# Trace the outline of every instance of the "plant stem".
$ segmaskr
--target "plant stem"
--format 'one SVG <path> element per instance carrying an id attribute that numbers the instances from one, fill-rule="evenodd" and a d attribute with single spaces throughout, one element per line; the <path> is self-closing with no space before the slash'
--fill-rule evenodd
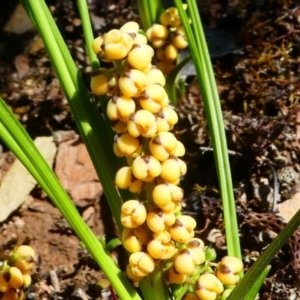
<path id="1" fill-rule="evenodd" d="M 181 0 L 174 0 L 177 8 L 187 36 L 193 62 L 194 62 L 200 88 L 202 95 L 213 147 L 219 182 L 223 207 L 227 246 L 228 254 L 236 257 L 241 258 L 240 246 L 238 228 L 232 184 L 231 174 L 227 148 L 227 145 L 222 114 L 218 92 L 208 50 L 197 6 L 195 0 L 187 0 L 188 8 L 193 26 L 190 26 L 188 18 L 182 6 Z"/>

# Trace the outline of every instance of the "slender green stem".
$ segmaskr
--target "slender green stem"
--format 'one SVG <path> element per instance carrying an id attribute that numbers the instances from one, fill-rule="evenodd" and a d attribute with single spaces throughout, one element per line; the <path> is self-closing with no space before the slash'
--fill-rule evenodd
<path id="1" fill-rule="evenodd" d="M 93 70 L 97 70 L 100 66 L 99 60 L 95 54 L 92 49 L 92 43 L 94 39 L 91 23 L 91 22 L 87 5 L 87 0 L 77 0 L 77 4 L 79 11 L 85 38 L 86 46 L 91 65 Z"/>
<path id="2" fill-rule="evenodd" d="M 157 22 L 159 22 L 159 18 L 161 14 L 163 11 L 163 4 L 162 6 L 163 1 L 159 0 L 152 0 L 148 2 L 150 15 L 151 19 L 151 25 Z"/>
<path id="3" fill-rule="evenodd" d="M 149 3 L 151 1 L 146 0 L 137 0 L 137 4 L 140 17 L 141 18 L 142 26 L 145 31 L 153 25 L 150 12 Z"/>
<path id="4" fill-rule="evenodd" d="M 156 268 L 154 272 L 146 277 L 145 279 L 140 282 L 140 287 L 143 292 L 143 296 L 144 296 L 143 300 L 152 300 L 156 299 L 167 300 L 171 300 L 171 298 L 167 288 L 164 282 L 163 276 L 162 273 L 161 268 Z"/>
<path id="5" fill-rule="evenodd" d="M 213 71 L 206 42 L 197 7 L 195 0 L 187 0 L 188 8 L 192 23 L 192 28 L 190 25 L 186 14 L 183 8 L 181 0 L 174 0 L 184 27 L 188 40 L 192 58 L 194 63 L 204 103 L 205 110 L 208 122 L 214 153 L 219 181 L 223 207 L 228 254 L 237 257 L 241 257 L 238 228 L 232 184 L 230 168 L 225 134 L 221 108 L 217 89 Z"/>

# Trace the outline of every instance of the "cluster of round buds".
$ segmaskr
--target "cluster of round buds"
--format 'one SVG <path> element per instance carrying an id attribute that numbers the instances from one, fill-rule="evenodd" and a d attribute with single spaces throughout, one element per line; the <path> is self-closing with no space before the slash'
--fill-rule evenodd
<path id="1" fill-rule="evenodd" d="M 122 234 L 122 242 L 125 249 L 130 253 L 129 262 L 126 268 L 126 274 L 133 282 L 138 282 L 154 271 L 157 266 L 161 267 L 165 261 L 166 270 L 166 279 L 169 284 L 176 283 L 183 283 L 200 268 L 197 267 L 206 262 L 206 249 L 202 240 L 194 237 L 194 231 L 196 223 L 193 217 L 180 214 L 183 197 L 183 191 L 178 185 L 181 178 L 186 172 L 186 164 L 181 158 L 185 153 L 184 145 L 170 132 L 178 121 L 178 117 L 175 111 L 169 104 L 169 98 L 164 88 L 165 80 L 163 73 L 151 62 L 154 55 L 154 49 L 147 45 L 147 38 L 139 32 L 139 25 L 134 22 L 129 22 L 118 30 L 114 29 L 95 39 L 93 43 L 93 50 L 101 60 L 113 62 L 115 67 L 111 69 L 100 69 L 92 74 L 91 87 L 94 94 L 99 95 L 106 94 L 110 96 L 106 109 L 107 116 L 111 121 L 111 125 L 116 134 L 113 143 L 113 151 L 117 157 L 126 157 L 128 164 L 117 171 L 115 178 L 115 184 L 120 189 L 127 189 L 136 196 L 131 199 L 125 201 L 121 208 L 121 222 L 124 227 Z M 172 32 L 174 41 L 176 31 L 180 26 L 177 10 L 169 9 L 162 17 L 163 26 L 168 29 L 177 28 Z M 219 269 L 225 279 L 225 268 L 220 265 Z M 230 273 L 235 274 L 235 269 Z"/>
<path id="2" fill-rule="evenodd" d="M 0 273 L 0 300 L 20 300 L 24 299 L 25 295 L 23 289 L 27 287 L 31 284 L 31 277 L 29 273 L 33 266 L 34 262 L 34 258 L 35 252 L 30 246 L 22 245 L 13 250 L 7 254 L 2 255 L 5 259 L 1 262 Z"/>
<path id="3" fill-rule="evenodd" d="M 154 53 L 153 48 L 147 45 L 147 38 L 139 32 L 139 25 L 134 22 L 129 22 L 118 30 L 114 29 L 95 39 L 93 43 L 93 50 L 101 60 L 114 62 L 116 67 L 108 70 L 102 68 L 92 74 L 91 89 L 97 95 L 107 94 L 111 96 L 107 104 L 107 116 L 112 122 L 112 128 L 116 133 L 113 144 L 113 151 L 117 157 L 127 157 L 128 165 L 118 170 L 115 179 L 116 186 L 121 189 L 128 189 L 132 192 L 139 195 L 140 200 L 132 199 L 125 202 L 121 209 L 121 222 L 125 228 L 122 234 L 123 245 L 131 254 L 127 271 L 128 276 L 137 282 L 153 271 L 157 260 L 177 259 L 178 265 L 182 262 L 181 255 L 178 251 L 178 244 L 186 244 L 186 251 L 190 251 L 194 263 L 199 264 L 205 260 L 195 259 L 193 253 L 197 250 L 189 249 L 190 241 L 194 236 L 195 220 L 189 216 L 177 215 L 181 209 L 181 202 L 183 198 L 183 191 L 178 185 L 180 179 L 186 172 L 186 164 L 181 158 L 185 153 L 185 149 L 182 143 L 170 132 L 178 121 L 178 117 L 175 111 L 169 104 L 169 98 L 164 88 L 165 78 L 162 72 L 151 63 Z M 145 197 L 146 191 L 151 186 L 151 196 Z M 203 246 L 200 250 L 204 258 Z"/>
<path id="4" fill-rule="evenodd" d="M 186 300 L 208 300 L 223 299 L 227 299 L 235 286 L 239 280 L 239 274 L 243 269 L 243 264 L 241 260 L 234 257 L 226 256 L 218 263 L 214 273 L 204 273 L 200 275 L 195 284 L 195 293 L 187 293 L 183 299 Z"/>
<path id="5" fill-rule="evenodd" d="M 179 54 L 181 50 L 185 49 L 188 45 L 186 36 L 176 7 L 170 7 L 163 12 L 160 17 L 160 24 L 154 24 L 147 30 L 146 34 L 147 38 L 155 50 L 155 61 L 156 65 L 164 74 L 168 74 L 176 65 Z M 186 8 L 186 5 L 183 7 Z"/>

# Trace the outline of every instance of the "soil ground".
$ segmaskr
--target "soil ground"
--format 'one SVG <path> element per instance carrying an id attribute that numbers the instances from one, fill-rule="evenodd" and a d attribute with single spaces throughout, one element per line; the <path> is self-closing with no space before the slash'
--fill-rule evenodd
<path id="1" fill-rule="evenodd" d="M 235 192 L 245 268 L 250 266 L 290 218 L 290 212 L 299 209 L 300 104 L 299 72 L 300 32 L 300 9 L 297 1 L 282 0 L 244 1 L 199 1 L 199 8 L 204 24 L 221 100 Z M 57 142 L 58 151 L 54 160 L 54 169 L 75 170 L 75 179 L 67 179 L 68 190 L 77 208 L 97 236 L 106 235 L 108 240 L 116 235 L 108 206 L 83 150 L 76 147 L 82 145 L 76 134 L 76 127 L 45 50 L 36 32 L 32 29 L 21 32 L 8 33 L 4 30 L 16 4 L 12 0 L 10 5 L 0 4 L 1 35 L 0 44 L 0 93 L 33 138 L 44 136 L 60 136 Z M 26 292 L 26 299 L 110 299 L 110 291 L 102 290 L 98 282 L 105 278 L 59 213 L 39 187 L 35 187 L 27 196 L 26 201 L 0 224 L 0 246 L 6 249 L 22 243 L 29 244 L 37 250 L 37 261 L 33 274 L 33 284 Z M 198 222 L 198 236 L 217 250 L 219 257 L 226 253 L 220 197 L 210 140 L 200 92 L 192 68 L 185 68 L 186 89 L 177 108 L 181 120 L 175 129 L 177 136 L 185 144 L 187 151 L 185 158 L 189 171 L 181 182 L 185 192 L 185 212 L 195 216 Z M 259 299 L 300 299 L 299 277 L 300 263 L 300 230 L 289 241 L 273 261 L 271 271 L 259 295 Z M 47 2 L 68 45 L 70 50 L 88 85 L 90 68 L 85 52 L 83 36 L 75 1 L 60 1 L 52 0 Z M 117 28 L 129 20 L 140 21 L 134 4 L 129 1 L 104 1 L 94 0 L 89 2 L 95 32 L 95 36 L 111 28 Z M 0 143 L 0 182 L 11 169 L 15 159 L 5 145 Z M 61 149 L 67 142 L 76 148 L 74 162 L 81 156 L 83 169 L 75 169 L 72 163 L 62 166 L 69 154 Z M 78 175 L 83 173 L 91 176 L 87 186 L 77 189 L 86 180 Z M 89 196 L 81 195 L 88 192 Z"/>

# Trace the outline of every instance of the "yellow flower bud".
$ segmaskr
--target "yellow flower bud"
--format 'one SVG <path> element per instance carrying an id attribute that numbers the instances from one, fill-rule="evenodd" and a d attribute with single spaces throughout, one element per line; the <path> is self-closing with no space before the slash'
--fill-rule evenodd
<path id="1" fill-rule="evenodd" d="M 136 68 L 134 69 L 142 70 L 146 68 L 151 62 L 154 52 L 152 48 L 148 45 L 144 45 L 134 44 L 132 48 L 129 52 L 127 56 L 127 60 L 131 67 Z"/>
<path id="2" fill-rule="evenodd" d="M 185 274 L 181 274 L 176 272 L 173 267 L 172 267 L 168 269 L 168 272 L 167 279 L 170 284 L 181 284 L 185 282 L 187 276 Z"/>
<path id="3" fill-rule="evenodd" d="M 172 44 L 177 48 L 181 50 L 186 48 L 188 45 L 187 38 L 184 31 L 183 27 L 179 27 L 174 33 L 172 40 Z"/>
<path id="4" fill-rule="evenodd" d="M 167 75 L 168 74 L 173 70 L 176 65 L 176 61 L 170 61 L 165 60 L 161 61 L 158 61 L 156 64 L 157 67 L 161 70 L 163 74 Z"/>
<path id="5" fill-rule="evenodd" d="M 172 212 L 175 213 L 181 211 L 181 204 L 179 203 L 171 202 L 167 204 L 168 205 L 162 206 L 160 208 L 161 210 L 166 213 Z"/>
<path id="6" fill-rule="evenodd" d="M 176 7 L 170 7 L 167 9 L 161 14 L 160 19 L 161 24 L 168 27 L 177 27 L 181 25 L 181 21 L 179 16 L 178 11 Z"/>
<path id="7" fill-rule="evenodd" d="M 199 265 L 205 262 L 205 254 L 203 248 L 204 250 L 204 244 L 202 240 L 197 238 L 191 238 L 187 243 L 187 248 L 189 251 L 195 265 Z"/>
<path id="8" fill-rule="evenodd" d="M 146 276 L 153 271 L 155 267 L 155 263 L 153 259 L 148 253 L 142 252 L 136 252 L 131 254 L 129 258 L 129 262 L 131 269 L 132 273 L 136 276 L 140 276 L 141 277 Z"/>
<path id="9" fill-rule="evenodd" d="M 122 243 L 125 249 L 131 253 L 138 252 L 142 251 L 143 248 L 149 241 L 147 230 L 143 227 L 140 226 L 136 228 L 125 228 L 122 233 Z"/>
<path id="10" fill-rule="evenodd" d="M 185 155 L 185 148 L 182 142 L 178 141 L 177 140 L 177 144 L 175 149 L 171 154 L 177 157 L 180 157 Z"/>
<path id="11" fill-rule="evenodd" d="M 154 39 L 151 43 L 152 47 L 155 48 L 159 48 L 157 49 L 161 48 L 166 44 L 167 40 L 165 39 Z"/>
<path id="12" fill-rule="evenodd" d="M 14 262 L 13 265 L 19 269 L 22 271 L 20 272 L 26 272 L 32 269 L 34 262 L 35 251 L 34 250 L 31 246 L 25 245 L 21 245 L 16 248 L 15 252 L 17 256 L 17 258 Z"/>
<path id="13" fill-rule="evenodd" d="M 160 175 L 162 179 L 172 183 L 177 181 L 180 177 L 186 173 L 187 169 L 186 164 L 180 159 L 174 156 L 169 156 L 171 157 L 161 163 L 161 173 Z"/>
<path id="14" fill-rule="evenodd" d="M 22 288 L 24 283 L 23 279 L 23 275 L 21 271 L 21 270 L 16 267 L 12 266 L 14 267 L 10 267 L 10 269 L 3 275 L 6 276 L 7 276 L 8 282 L 13 288 L 18 289 Z"/>
<path id="15" fill-rule="evenodd" d="M 114 120 L 116 121 L 112 121 L 111 124 L 113 131 L 120 134 L 120 133 L 124 133 L 127 129 L 127 123 L 123 122 L 119 120 Z"/>
<path id="16" fill-rule="evenodd" d="M 146 32 L 147 39 L 151 42 L 152 42 L 152 46 L 156 48 L 161 47 L 164 45 L 168 36 L 168 29 L 164 26 L 160 24 L 153 24 Z"/>
<path id="17" fill-rule="evenodd" d="M 0 273 L 0 292 L 4 293 L 8 291 L 10 289 L 9 278 L 7 272 L 3 270 L 1 270 Z"/>
<path id="18" fill-rule="evenodd" d="M 156 259 L 169 259 L 174 256 L 177 252 L 177 249 L 173 241 L 165 242 L 163 242 L 156 239 L 152 239 L 147 245 L 147 250 L 152 257 Z"/>
<path id="19" fill-rule="evenodd" d="M 106 53 L 107 58 L 115 60 L 123 59 L 128 53 L 132 47 L 133 43 L 133 40 L 131 36 L 127 33 L 123 33 L 119 30 L 115 29 L 113 29 L 103 35 L 103 40 L 105 55 Z"/>
<path id="20" fill-rule="evenodd" d="M 142 72 L 138 70 L 134 69 L 130 69 L 132 70 L 127 71 L 120 77 L 118 82 L 119 86 L 120 89 L 123 94 L 128 97 L 139 97 L 143 91 L 144 91 L 147 84 L 148 84 L 147 80 L 148 80 L 146 75 Z"/>
<path id="21" fill-rule="evenodd" d="M 150 63 L 143 69 L 140 70 L 145 74 L 146 74 L 151 70 L 153 65 L 151 64 L 153 63 Z M 149 85 L 149 82 L 146 84 Z"/>
<path id="22" fill-rule="evenodd" d="M 151 38 L 149 39 L 150 41 L 156 39 L 166 39 L 168 36 L 169 32 L 165 25 L 158 24 L 153 24 L 151 28 L 151 30 L 147 30 L 148 33 L 149 31 L 148 35 L 151 34 Z M 147 32 L 146 35 L 147 37 Z"/>
<path id="23" fill-rule="evenodd" d="M 150 112 L 146 110 L 142 109 L 137 111 L 133 114 L 130 117 L 128 122 L 127 127 L 129 134 L 133 136 L 133 137 L 137 137 L 141 135 L 145 137 L 149 138 L 155 135 L 157 127 L 156 120 L 155 116 Z"/>
<path id="24" fill-rule="evenodd" d="M 147 250 L 150 255 L 155 259 L 160 259 L 164 256 L 165 252 L 166 252 L 165 247 L 160 241 L 153 239 L 147 245 Z"/>
<path id="25" fill-rule="evenodd" d="M 139 156 L 133 161 L 132 166 L 132 171 L 134 175 L 137 179 L 140 179 L 146 182 L 150 182 L 151 181 L 156 177 L 160 175 L 161 170 L 161 166 L 158 160 L 156 160 L 153 156 L 147 155 L 143 155 L 145 156 Z"/>
<path id="26" fill-rule="evenodd" d="M 165 244 L 165 253 L 161 258 L 162 260 L 166 260 L 170 259 L 176 255 L 178 251 L 178 250 L 174 242 L 173 241 L 169 241 L 171 242 Z"/>
<path id="27" fill-rule="evenodd" d="M 176 217 L 176 220 L 172 227 L 171 227 L 169 231 L 171 235 L 173 240 L 178 242 L 185 243 L 189 240 L 194 237 L 194 228 L 196 227 L 196 223 L 195 219 L 190 216 L 184 215 L 180 215 Z"/>
<path id="28" fill-rule="evenodd" d="M 201 275 L 200 276 L 196 282 L 195 291 L 199 298 L 203 300 L 214 300 L 222 293 L 224 289 L 223 285 L 219 279 L 213 274 L 206 273 Z"/>
<path id="29" fill-rule="evenodd" d="M 135 178 L 134 179 L 129 186 L 129 188 L 128 188 L 131 193 L 134 193 L 139 194 L 141 192 L 143 185 L 143 181 L 141 180 L 139 180 Z"/>
<path id="30" fill-rule="evenodd" d="M 107 105 L 107 115 L 110 120 L 119 120 L 126 123 L 129 119 L 129 116 L 133 113 L 134 113 L 136 105 L 135 106 L 135 101 L 131 98 L 124 95 L 119 96 L 115 95 L 109 101 Z"/>
<path id="31" fill-rule="evenodd" d="M 103 52 L 103 49 L 101 48 L 103 44 L 103 37 L 101 36 L 97 37 L 92 43 L 92 49 L 93 51 L 97 56 Z"/>
<path id="32" fill-rule="evenodd" d="M 145 277 L 143 276 L 138 276 L 134 275 L 131 268 L 129 264 L 126 267 L 126 274 L 129 279 L 134 282 L 138 282 L 142 280 Z"/>
<path id="33" fill-rule="evenodd" d="M 165 46 L 164 49 L 166 59 L 169 60 L 173 61 L 177 59 L 179 51 L 178 50 L 173 44 L 169 44 Z"/>
<path id="34" fill-rule="evenodd" d="M 201 239 L 197 238 L 192 238 L 186 242 L 186 245 L 189 250 L 198 248 L 203 249 L 204 249 L 204 243 Z"/>
<path id="35" fill-rule="evenodd" d="M 23 277 L 23 281 L 24 287 L 26 287 L 30 286 L 30 285 L 32 281 L 31 276 L 27 271 L 26 273 L 22 273 Z"/>
<path id="36" fill-rule="evenodd" d="M 137 179 L 133 176 L 131 167 L 126 166 L 119 169 L 116 174 L 115 181 L 116 186 L 121 189 L 128 189 L 133 193 L 140 193 L 143 183 L 143 181 Z"/>
<path id="37" fill-rule="evenodd" d="M 138 23 L 133 21 L 130 21 L 126 23 L 120 28 L 120 32 L 123 33 L 130 33 L 128 34 L 134 33 L 136 34 L 137 33 L 139 29 L 139 25 Z"/>
<path id="38" fill-rule="evenodd" d="M 125 155 L 119 148 L 116 142 L 113 144 L 113 150 L 114 154 L 118 157 L 124 157 Z"/>
<path id="39" fill-rule="evenodd" d="M 171 241 L 171 236 L 169 232 L 167 231 L 161 231 L 159 232 L 154 232 L 152 236 L 153 236 L 153 239 L 155 239 L 159 241 L 164 244 L 165 244 Z"/>
<path id="40" fill-rule="evenodd" d="M 166 205 L 172 202 L 177 203 L 182 201 L 183 197 L 183 190 L 179 187 L 173 184 L 167 183 L 162 183 L 164 184 L 159 184 L 155 186 L 152 192 L 152 194 L 153 200 L 156 205 L 161 208 L 165 207 Z"/>
<path id="41" fill-rule="evenodd" d="M 191 293 L 187 293 L 187 295 L 186 293 L 183 299 L 184 300 L 202 300 L 195 294 Z"/>
<path id="42" fill-rule="evenodd" d="M 146 36 L 142 34 L 138 33 L 136 33 L 135 38 L 134 36 L 133 43 L 136 44 L 143 45 L 147 45 L 148 41 Z"/>
<path id="43" fill-rule="evenodd" d="M 163 231 L 165 230 L 167 226 L 169 226 L 173 225 L 175 221 L 175 217 L 174 213 L 171 212 L 169 213 L 162 212 L 161 210 L 155 210 L 148 212 L 146 219 L 147 224 L 151 231 L 155 232 L 153 233 L 158 233 Z"/>
<path id="44" fill-rule="evenodd" d="M 174 109 L 169 106 L 168 106 L 164 108 L 157 113 L 157 121 L 156 119 L 157 127 L 157 132 L 165 131 L 169 131 L 173 129 L 173 127 L 178 121 L 178 116 Z"/>
<path id="45" fill-rule="evenodd" d="M 149 144 L 149 148 L 151 153 L 154 157 L 160 161 L 164 161 L 168 159 L 170 154 L 175 151 L 177 144 L 177 140 L 173 133 L 167 132 L 161 132 L 156 135 L 156 136 L 152 138 Z"/>
<path id="46" fill-rule="evenodd" d="M 243 264 L 241 260 L 235 257 L 228 256 L 224 256 L 217 266 L 216 275 L 220 281 L 224 284 L 229 285 L 234 285 L 239 281 L 239 277 L 237 274 L 243 270 Z"/>
<path id="47" fill-rule="evenodd" d="M 151 69 L 146 73 L 145 73 L 148 79 L 148 85 L 158 84 L 162 86 L 165 86 L 166 81 L 164 76 L 162 72 L 154 65 L 151 65 Z"/>
<path id="48" fill-rule="evenodd" d="M 5 292 L 5 293 L 1 298 L 1 300 L 23 300 L 24 298 L 24 292 L 22 290 L 18 290 L 10 289 L 9 291 Z"/>
<path id="49" fill-rule="evenodd" d="M 193 275 L 196 269 L 191 255 L 190 254 L 189 250 L 185 249 L 182 249 L 175 258 L 174 261 L 174 268 L 177 273 L 187 275 Z"/>
<path id="50" fill-rule="evenodd" d="M 121 208 L 121 221 L 124 227 L 131 228 L 135 228 L 144 223 L 146 219 L 147 213 L 146 209 L 143 203 L 138 201 L 139 200 L 129 200 L 124 203 L 123 204 Z"/>
<path id="51" fill-rule="evenodd" d="M 140 96 L 140 103 L 143 109 L 147 110 L 153 113 L 158 113 L 161 109 L 166 107 L 169 103 L 169 99 L 165 90 L 161 85 L 157 84 L 152 84 L 154 85 L 147 86 L 143 93 Z"/>
<path id="52" fill-rule="evenodd" d="M 115 93 L 118 88 L 118 77 L 117 73 L 114 72 L 106 69 L 105 68 L 101 68 L 91 73 L 91 89 L 94 94 L 97 95 L 111 94 Z"/>
<path id="53" fill-rule="evenodd" d="M 139 139 L 130 135 L 128 132 L 126 132 L 120 135 L 116 135 L 114 139 L 114 145 L 116 145 L 119 151 L 124 155 L 130 155 L 139 149 L 141 144 Z"/>

